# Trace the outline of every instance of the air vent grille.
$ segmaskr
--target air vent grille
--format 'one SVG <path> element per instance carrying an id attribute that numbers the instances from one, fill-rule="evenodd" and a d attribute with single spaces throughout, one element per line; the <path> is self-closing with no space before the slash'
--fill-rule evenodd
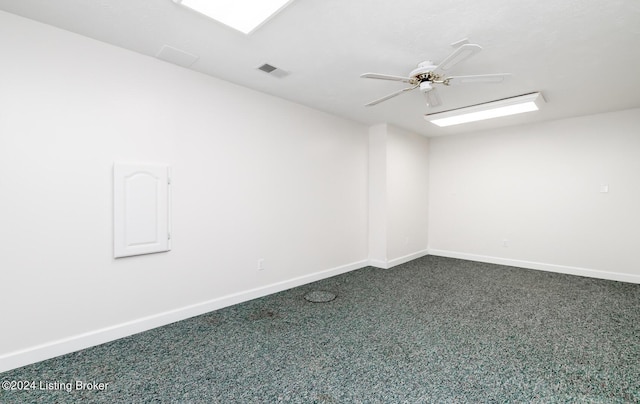
<path id="1" fill-rule="evenodd" d="M 270 73 L 277 69 L 277 68 L 269 64 L 266 63 L 264 64 L 258 68 L 258 69 L 267 73 Z"/>
<path id="2" fill-rule="evenodd" d="M 262 71 L 272 76 L 279 78 L 285 77 L 285 76 L 289 75 L 289 72 L 279 68 L 267 63 L 264 63 L 264 64 L 258 67 L 257 69 Z"/>

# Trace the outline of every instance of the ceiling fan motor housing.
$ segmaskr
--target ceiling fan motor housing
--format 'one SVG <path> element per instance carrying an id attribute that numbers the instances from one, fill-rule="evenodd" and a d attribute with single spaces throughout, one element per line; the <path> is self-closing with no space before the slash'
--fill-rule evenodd
<path id="1" fill-rule="evenodd" d="M 419 79 L 423 78 L 419 76 L 424 76 L 425 80 L 427 75 L 428 77 L 437 67 L 438 66 L 434 65 L 432 61 L 426 61 L 424 62 L 419 63 L 417 68 L 410 72 L 410 77 L 413 77 Z"/>

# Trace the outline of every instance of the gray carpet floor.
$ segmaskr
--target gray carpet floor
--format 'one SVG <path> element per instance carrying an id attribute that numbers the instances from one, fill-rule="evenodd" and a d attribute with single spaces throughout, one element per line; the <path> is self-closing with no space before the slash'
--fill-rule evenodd
<path id="1" fill-rule="evenodd" d="M 108 383 L 106 391 L 50 390 L 0 391 L 0 403 L 75 403 L 79 402 L 114 403 L 176 402 L 195 403 L 355 403 L 601 402 L 606 403 L 640 402 L 640 285 L 428 256 L 388 270 L 369 267 L 203 315 L 89 349 L 0 374 L 0 380 L 27 380 L 66 383 L 78 380 Z M 326 303 L 311 303 L 303 297 L 311 291 L 329 291 L 337 297 Z"/>

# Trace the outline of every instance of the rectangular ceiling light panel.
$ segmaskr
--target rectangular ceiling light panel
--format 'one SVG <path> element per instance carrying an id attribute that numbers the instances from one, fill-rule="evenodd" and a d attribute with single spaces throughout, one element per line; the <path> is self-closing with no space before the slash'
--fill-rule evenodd
<path id="1" fill-rule="evenodd" d="M 172 0 L 175 2 L 205 15 L 246 34 L 250 34 L 294 0 Z"/>
<path id="2" fill-rule="evenodd" d="M 476 105 L 443 112 L 425 115 L 425 119 L 438 126 L 442 127 L 477 121 L 511 115 L 538 110 L 545 101 L 541 93 L 534 93 Z"/>

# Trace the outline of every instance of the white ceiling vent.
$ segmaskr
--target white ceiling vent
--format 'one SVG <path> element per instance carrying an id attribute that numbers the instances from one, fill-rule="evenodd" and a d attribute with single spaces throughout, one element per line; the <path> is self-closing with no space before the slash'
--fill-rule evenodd
<path id="1" fill-rule="evenodd" d="M 199 58 L 199 56 L 186 52 L 168 45 L 164 45 L 160 51 L 156 55 L 157 58 L 186 68 L 191 67 Z"/>
<path id="2" fill-rule="evenodd" d="M 290 74 L 286 71 L 269 64 L 266 63 L 256 68 L 268 74 L 278 78 L 282 78 Z"/>

